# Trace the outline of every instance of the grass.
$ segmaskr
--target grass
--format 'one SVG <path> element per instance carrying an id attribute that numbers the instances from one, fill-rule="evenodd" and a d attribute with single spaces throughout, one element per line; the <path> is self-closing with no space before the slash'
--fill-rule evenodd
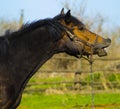
<path id="1" fill-rule="evenodd" d="M 25 89 L 29 91 L 30 90 L 35 90 L 33 89 L 38 90 L 36 89 L 40 90 L 38 89 L 44 89 L 45 90 L 50 88 L 57 89 L 63 89 L 67 87 L 68 86 L 72 87 L 73 83 L 71 83 L 65 84 L 60 82 L 63 82 L 72 81 L 70 82 L 74 81 L 73 78 L 67 78 L 66 80 L 66 77 L 60 77 L 46 78 L 33 77 L 32 79 L 31 77 L 29 84 L 30 86 Z M 58 84 L 55 84 L 56 83 Z M 32 85 L 33 84 L 35 85 Z"/>
<path id="2" fill-rule="evenodd" d="M 20 109 L 87 109 L 87 107 L 90 107 L 91 103 L 91 96 L 89 95 L 72 94 L 65 94 L 61 95 L 55 94 L 50 95 L 40 94 L 23 94 L 22 102 L 21 103 L 19 107 L 17 108 Z M 103 105 L 107 107 L 109 107 L 109 109 L 120 109 L 120 106 L 118 106 L 118 104 L 120 105 L 120 95 L 119 93 L 111 94 L 103 93 L 105 94 L 96 94 L 94 97 L 94 101 L 95 105 Z"/>
<path id="3" fill-rule="evenodd" d="M 66 84 L 60 83 L 62 84 L 47 84 L 47 82 L 50 83 L 66 81 L 74 81 L 74 78 L 59 77 L 49 78 L 48 77 L 46 78 L 33 77 L 30 81 L 30 85 L 31 83 L 33 84 L 26 88 L 26 93 L 23 94 L 23 97 L 20 106 L 16 109 L 92 109 L 90 108 L 91 104 L 91 95 L 87 94 L 81 94 L 83 95 L 76 93 L 70 93 L 70 90 L 67 89 L 67 86 L 73 87 L 73 83 Z M 120 109 L 120 93 L 112 93 L 108 93 L 95 94 L 94 97 L 94 103 L 96 107 L 95 109 Z M 110 74 L 105 75 L 106 81 L 110 81 L 108 82 L 114 81 L 119 83 L 120 78 L 120 74 L 116 73 L 117 74 Z M 102 78 L 101 73 L 97 72 L 95 73 L 94 74 L 94 81 L 97 82 L 104 82 L 100 79 Z M 58 91 L 62 91 L 63 93 L 47 93 L 46 92 L 47 89 L 52 89 Z M 84 78 L 83 76 L 82 81 L 87 81 L 89 84 L 90 80 L 90 75 L 84 75 Z M 46 89 L 42 92 L 39 92 L 40 90 L 38 89 Z M 90 89 L 86 87 L 86 89 L 89 93 Z M 45 81 L 45 84 L 39 84 L 40 81 L 40 83 L 42 82 L 44 83 Z M 116 90 L 117 92 L 117 88 L 113 90 Z M 38 90 L 36 91 L 34 93 L 34 90 Z M 37 85 L 34 84 L 38 83 Z M 99 89 L 95 89 L 98 90 L 99 92 Z M 119 91 L 119 86 L 118 89 Z"/>

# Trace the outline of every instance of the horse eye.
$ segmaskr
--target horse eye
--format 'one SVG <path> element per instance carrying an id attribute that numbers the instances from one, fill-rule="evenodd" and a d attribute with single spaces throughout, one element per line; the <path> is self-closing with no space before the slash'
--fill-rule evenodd
<path id="1" fill-rule="evenodd" d="M 83 29 L 84 31 L 84 27 L 81 26 L 81 27 L 78 28 L 82 31 Z"/>

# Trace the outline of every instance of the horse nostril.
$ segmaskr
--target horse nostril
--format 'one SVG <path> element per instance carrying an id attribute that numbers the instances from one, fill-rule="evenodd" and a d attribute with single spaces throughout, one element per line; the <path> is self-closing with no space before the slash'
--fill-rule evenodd
<path id="1" fill-rule="evenodd" d="M 107 44 L 109 46 L 111 43 L 111 39 L 107 38 L 109 39 L 105 39 L 106 46 Z"/>

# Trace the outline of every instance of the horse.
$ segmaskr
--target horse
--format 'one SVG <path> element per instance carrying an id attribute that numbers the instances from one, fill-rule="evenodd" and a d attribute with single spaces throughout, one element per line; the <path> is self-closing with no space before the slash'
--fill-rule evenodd
<path id="1" fill-rule="evenodd" d="M 15 109 L 19 106 L 22 96 L 24 89 L 29 80 L 41 66 L 55 54 L 64 52 L 70 55 L 74 56 L 78 58 L 83 55 L 87 55 L 91 54 L 90 50 L 85 47 L 91 48 L 91 46 L 95 46 L 94 51 L 93 49 L 94 54 L 99 54 L 97 55 L 103 56 L 104 52 L 105 52 L 104 48 L 108 47 L 110 44 L 110 39 L 105 39 L 100 36 L 96 35 L 95 34 L 90 32 L 90 37 L 85 35 L 81 36 L 82 33 L 87 32 L 87 30 L 85 31 L 81 29 L 81 26 L 84 26 L 81 21 L 80 21 L 75 17 L 70 14 L 70 10 L 65 14 L 61 13 L 53 18 L 45 19 L 36 21 L 29 24 L 27 24 L 23 25 L 20 29 L 14 32 L 10 33 L 8 33 L 0 37 L 0 109 Z M 92 34 L 95 38 L 96 37 L 95 41 L 91 42 Z M 96 52 L 99 51 L 98 48 L 99 49 L 103 52 L 102 53 Z M 86 41 L 87 37 L 90 39 Z M 85 36 L 85 41 L 84 39 Z"/>

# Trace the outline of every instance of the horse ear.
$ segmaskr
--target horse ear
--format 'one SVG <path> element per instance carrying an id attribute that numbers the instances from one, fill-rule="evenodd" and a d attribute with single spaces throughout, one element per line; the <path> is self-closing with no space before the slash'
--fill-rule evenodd
<path id="1" fill-rule="evenodd" d="M 71 14 L 69 9 L 65 16 L 65 20 L 66 24 L 69 24 L 71 21 Z"/>
<path id="2" fill-rule="evenodd" d="M 63 7 L 60 14 L 63 15 L 64 15 L 64 9 Z"/>

